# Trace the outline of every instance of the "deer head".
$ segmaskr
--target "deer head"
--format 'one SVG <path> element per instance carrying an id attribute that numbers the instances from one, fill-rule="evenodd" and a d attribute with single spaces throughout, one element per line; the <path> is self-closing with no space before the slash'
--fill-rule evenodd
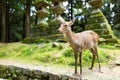
<path id="1" fill-rule="evenodd" d="M 71 32 L 71 25 L 73 25 L 75 21 L 75 19 L 72 20 L 67 22 L 63 22 L 60 27 L 59 26 L 58 32 L 63 33 L 65 33 L 70 30 Z"/>

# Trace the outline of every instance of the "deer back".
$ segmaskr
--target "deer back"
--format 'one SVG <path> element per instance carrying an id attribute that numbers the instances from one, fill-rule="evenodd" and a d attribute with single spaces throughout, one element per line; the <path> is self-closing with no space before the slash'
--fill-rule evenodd
<path id="1" fill-rule="evenodd" d="M 96 33 L 90 30 L 88 31 L 84 31 L 80 33 L 76 33 L 75 35 L 77 36 L 77 40 L 75 40 L 75 44 L 78 45 L 80 46 L 78 47 L 81 47 L 83 49 L 89 49 L 95 46 L 97 46 L 99 37 Z"/>

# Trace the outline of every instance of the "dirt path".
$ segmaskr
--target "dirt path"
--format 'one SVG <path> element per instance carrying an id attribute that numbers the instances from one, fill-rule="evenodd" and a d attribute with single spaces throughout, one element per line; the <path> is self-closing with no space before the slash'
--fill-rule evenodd
<path id="1" fill-rule="evenodd" d="M 1 79 L 0 77 L 0 80 L 7 80 L 5 79 Z"/>
<path id="2" fill-rule="evenodd" d="M 119 64 L 120 62 L 120 58 L 118 58 L 113 64 L 105 66 L 102 67 L 102 72 L 104 73 L 99 73 L 98 70 L 98 68 L 94 68 L 94 70 L 84 69 L 83 70 L 83 78 L 82 76 L 83 80 L 120 80 L 120 68 Z M 44 71 L 56 73 L 63 74 L 67 75 L 72 76 L 72 75 L 74 71 L 74 69 L 72 68 L 63 68 L 65 69 L 58 67 L 60 68 L 56 67 L 47 66 L 39 65 L 27 64 L 20 62 L 18 63 L 17 61 L 9 60 L 0 60 L 0 64 L 5 65 L 12 65 L 24 68 L 34 69 L 39 70 L 43 70 Z"/>

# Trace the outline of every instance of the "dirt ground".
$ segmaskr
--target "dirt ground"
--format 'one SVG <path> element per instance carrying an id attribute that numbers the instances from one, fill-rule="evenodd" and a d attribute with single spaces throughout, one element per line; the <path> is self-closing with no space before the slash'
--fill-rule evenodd
<path id="1" fill-rule="evenodd" d="M 83 69 L 83 73 L 82 80 L 120 80 L 120 55 L 113 63 L 105 66 L 102 66 L 102 71 L 103 73 L 98 72 L 98 68 L 97 67 L 92 70 L 90 70 L 86 68 Z M 42 65 L 38 65 L 28 64 L 20 62 L 18 63 L 17 61 L 9 60 L 4 60 L 0 59 L 0 64 L 5 65 L 12 65 L 24 68 L 35 69 L 39 70 L 43 70 L 49 72 L 60 74 L 64 74 L 69 76 L 73 76 L 72 75 L 74 71 L 74 68 L 70 68 L 68 67 L 66 68 L 54 67 Z M 2 80 L 1 78 L 0 80 Z M 78 70 L 79 72 L 79 69 Z"/>

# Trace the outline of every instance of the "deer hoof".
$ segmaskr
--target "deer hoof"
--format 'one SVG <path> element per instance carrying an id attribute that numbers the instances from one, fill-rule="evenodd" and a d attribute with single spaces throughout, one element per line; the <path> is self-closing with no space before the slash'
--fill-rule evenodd
<path id="1" fill-rule="evenodd" d="M 98 72 L 103 73 L 101 70 L 98 70 Z"/>
<path id="2" fill-rule="evenodd" d="M 93 68 L 89 68 L 89 70 L 93 70 Z"/>
<path id="3" fill-rule="evenodd" d="M 80 79 L 81 80 L 82 78 L 82 74 L 74 73 L 73 76 L 75 79 Z"/>
<path id="4" fill-rule="evenodd" d="M 73 76 L 76 77 L 80 76 L 80 74 L 76 73 L 74 73 Z"/>

